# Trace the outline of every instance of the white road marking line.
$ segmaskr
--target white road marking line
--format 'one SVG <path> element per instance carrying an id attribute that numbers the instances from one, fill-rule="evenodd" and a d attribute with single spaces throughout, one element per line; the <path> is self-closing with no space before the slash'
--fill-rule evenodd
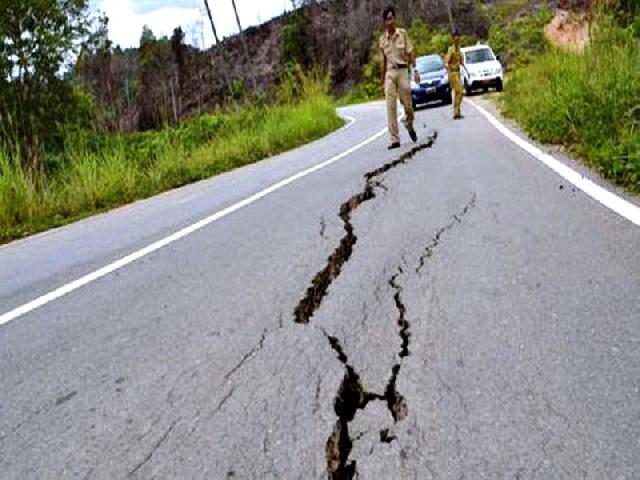
<path id="1" fill-rule="evenodd" d="M 600 186 L 550 155 L 545 153 L 537 147 L 524 140 L 498 121 L 495 117 L 482 107 L 469 99 L 465 100 L 472 105 L 499 131 L 510 140 L 526 151 L 569 182 L 600 203 L 614 212 L 638 226 L 640 226 L 640 207 L 637 206 Z"/>
<path id="2" fill-rule="evenodd" d="M 0 316 L 0 326 L 1 326 L 103 277 L 116 271 L 160 249 L 185 237 L 220 219 L 245 207 L 278 190 L 298 180 L 322 169 L 346 157 L 379 138 L 387 132 L 386 127 L 370 137 L 345 151 L 332 157 L 325 161 L 278 182 L 257 193 L 246 198 L 197 222 L 97 270 L 39 297 Z M 354 118 L 342 115 L 351 122 L 342 128 L 348 128 L 356 122 Z"/>
<path id="3" fill-rule="evenodd" d="M 186 186 L 173 188 L 166 191 L 160 192 L 153 197 L 145 198 L 93 215 L 84 220 L 89 220 L 118 211 L 130 208 L 136 204 L 150 200 L 152 198 L 177 195 L 179 190 L 190 185 L 184 185 Z M 0 245 L 0 250 L 12 247 L 16 244 L 22 241 L 30 241 L 37 238 L 49 236 L 59 231 L 73 227 L 75 222 L 37 233 L 16 241 Z M 339 129 L 315 141 L 321 141 L 331 137 L 351 127 L 356 121 L 354 118 L 341 112 L 338 114 L 348 122 Z M 183 204 L 200 197 L 196 194 L 177 201 L 178 205 Z M 302 146 L 311 145 L 313 142 Z M 239 166 L 238 170 L 244 168 Z M 201 180 L 206 181 L 207 179 Z M 282 152 L 282 154 L 287 152 Z"/>

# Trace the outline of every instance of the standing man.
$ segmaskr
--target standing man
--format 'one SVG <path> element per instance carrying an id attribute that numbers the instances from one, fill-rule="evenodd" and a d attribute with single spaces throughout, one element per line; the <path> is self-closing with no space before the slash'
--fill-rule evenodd
<path id="1" fill-rule="evenodd" d="M 454 98 L 453 107 L 453 119 L 462 119 L 461 110 L 461 106 L 463 91 L 460 79 L 460 68 L 465 64 L 460 50 L 457 32 L 452 30 L 451 38 L 452 44 L 449 48 L 445 58 L 445 63 L 447 67 L 449 81 Z"/>
<path id="2" fill-rule="evenodd" d="M 382 13 L 386 32 L 381 35 L 379 44 L 381 55 L 380 70 L 381 82 L 384 88 L 386 100 L 388 119 L 388 126 L 391 139 L 391 143 L 388 148 L 393 149 L 400 147 L 400 141 L 397 114 L 397 101 L 399 97 L 404 109 L 406 117 L 406 127 L 411 138 L 414 142 L 418 139 L 413 126 L 414 114 L 412 104 L 408 66 L 413 65 L 416 83 L 420 82 L 419 71 L 415 68 L 416 64 L 412 43 L 406 31 L 400 28 L 396 28 L 396 16 L 395 9 L 389 5 Z"/>

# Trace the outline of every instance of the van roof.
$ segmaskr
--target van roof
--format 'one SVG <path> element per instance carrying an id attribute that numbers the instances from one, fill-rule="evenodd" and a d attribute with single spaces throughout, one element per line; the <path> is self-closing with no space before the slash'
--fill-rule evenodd
<path id="1" fill-rule="evenodd" d="M 490 47 L 488 45 L 484 44 L 477 44 L 472 46 L 461 48 L 461 51 L 466 52 L 477 50 L 486 49 L 490 49 Z"/>

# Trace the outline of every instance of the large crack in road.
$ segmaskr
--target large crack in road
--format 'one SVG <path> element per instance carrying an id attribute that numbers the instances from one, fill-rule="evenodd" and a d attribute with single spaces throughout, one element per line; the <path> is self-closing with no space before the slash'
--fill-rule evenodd
<path id="1" fill-rule="evenodd" d="M 352 480 L 357 474 L 356 460 L 348 461 L 353 445 L 353 441 L 349 434 L 349 424 L 354 418 L 357 410 L 364 410 L 371 401 L 384 401 L 395 422 L 402 421 L 408 414 L 408 407 L 404 397 L 398 392 L 396 384 L 402 365 L 403 359 L 411 355 L 409 347 L 411 338 L 410 325 L 406 315 L 407 309 L 402 296 L 403 289 L 399 282 L 400 277 L 405 273 L 401 263 L 388 283 L 394 291 L 393 299 L 398 313 L 397 323 L 401 345 L 398 353 L 399 361 L 392 367 L 391 376 L 385 389 L 384 395 L 368 392 L 362 386 L 359 375 L 349 363 L 348 358 L 338 339 L 324 332 L 331 346 L 345 367 L 346 373 L 334 402 L 334 409 L 338 418 L 325 447 L 329 480 Z M 475 192 L 462 210 L 452 216 L 452 220 L 446 225 L 438 230 L 419 258 L 416 273 L 420 272 L 439 244 L 442 236 L 456 225 L 462 222 L 462 218 L 477 204 Z M 389 429 L 381 429 L 380 434 L 380 443 L 392 443 L 397 436 L 390 434 Z"/>
<path id="2" fill-rule="evenodd" d="M 343 266 L 350 258 L 357 240 L 351 220 L 352 213 L 362 204 L 376 197 L 375 188 L 383 188 L 382 183 L 374 180 L 393 168 L 410 160 L 419 152 L 432 146 L 437 137 L 437 132 L 433 132 L 428 137 L 426 142 L 421 143 L 402 155 L 397 159 L 365 174 L 365 185 L 362 191 L 354 195 L 341 205 L 339 215 L 344 224 L 345 233 L 338 246 L 330 256 L 325 267 L 317 273 L 307 290 L 305 297 L 300 301 L 294 311 L 295 322 L 301 324 L 308 324 L 313 315 L 319 307 L 330 285 L 340 274 Z"/>
<path id="3" fill-rule="evenodd" d="M 400 362 L 394 365 L 384 395 L 365 391 L 358 374 L 350 363 L 338 339 L 325 332 L 325 336 L 338 358 L 345 367 L 345 376 L 334 401 L 334 408 L 337 418 L 333 431 L 326 443 L 326 455 L 329 480 L 352 479 L 356 472 L 356 461 L 348 462 L 353 442 L 349 434 L 349 424 L 354 418 L 357 411 L 365 409 L 370 401 L 384 401 L 395 421 L 403 420 L 408 412 L 404 397 L 397 390 L 396 385 L 397 377 L 401 367 Z M 362 191 L 354 195 L 341 205 L 339 215 L 344 224 L 345 233 L 338 246 L 328 258 L 326 266 L 316 274 L 305 296 L 294 310 L 294 319 L 296 323 L 307 325 L 322 302 L 330 285 L 340 274 L 344 265 L 351 257 L 357 238 L 351 220 L 353 212 L 362 204 L 376 197 L 376 188 L 387 189 L 378 178 L 390 170 L 410 160 L 419 152 L 433 145 L 437 137 L 437 131 L 428 136 L 427 141 L 416 146 L 396 159 L 364 174 L 365 185 Z M 399 354 L 401 359 L 409 355 L 409 325 L 405 316 L 406 309 L 401 298 L 402 289 L 396 282 L 398 276 L 403 271 L 399 267 L 399 272 L 388 282 L 395 290 L 394 301 L 399 313 L 397 320 L 401 339 L 401 348 Z M 381 442 L 390 442 L 393 437 L 382 431 Z"/>
<path id="4" fill-rule="evenodd" d="M 408 407 L 405 398 L 398 392 L 396 384 L 402 365 L 402 360 L 410 355 L 410 328 L 402 295 L 403 291 L 398 279 L 405 273 L 401 264 L 388 282 L 394 293 L 393 298 L 398 314 L 397 321 L 400 344 L 398 355 L 399 361 L 393 365 L 389 379 L 383 394 L 366 391 L 357 372 L 350 363 L 347 355 L 339 340 L 325 331 L 325 337 L 345 369 L 345 375 L 334 400 L 334 409 L 337 419 L 325 446 L 328 476 L 329 480 L 352 480 L 357 474 L 356 460 L 349 460 L 354 441 L 349 434 L 349 425 L 353 420 L 358 410 L 364 410 L 371 401 L 384 401 L 395 423 L 402 420 L 408 415 Z M 351 221 L 353 212 L 363 203 L 376 197 L 376 188 L 388 190 L 378 177 L 413 158 L 417 153 L 433 145 L 437 137 L 437 132 L 433 132 L 424 143 L 416 146 L 396 159 L 364 175 L 365 183 L 363 190 L 354 195 L 341 205 L 339 215 L 344 224 L 345 233 L 334 252 L 330 255 L 324 268 L 317 273 L 307 290 L 305 295 L 294 310 L 294 319 L 296 323 L 307 325 L 321 304 L 331 284 L 340 274 L 345 263 L 350 259 L 358 239 Z M 438 231 L 420 259 L 418 272 L 439 242 L 442 235 L 453 227 L 475 204 L 475 195 L 459 215 L 454 215 L 452 222 Z M 380 443 L 390 443 L 397 438 L 386 429 L 381 429 L 380 434 Z"/>
<path id="5" fill-rule="evenodd" d="M 397 378 L 401 368 L 402 358 L 409 356 L 409 325 L 405 317 L 406 309 L 401 296 L 402 289 L 396 282 L 397 278 L 403 272 L 400 266 L 397 272 L 389 282 L 396 291 L 394 298 L 398 312 L 399 335 L 401 339 L 401 345 L 398 356 L 401 360 L 392 367 L 391 375 L 383 394 L 369 392 L 365 390 L 355 369 L 349 364 L 347 356 L 338 339 L 324 332 L 331 346 L 344 366 L 346 371 L 345 376 L 334 401 L 334 410 L 338 418 L 325 447 L 329 480 L 352 480 L 356 473 L 356 460 L 349 461 L 353 442 L 349 434 L 349 424 L 354 418 L 357 410 L 364 410 L 371 401 L 381 401 L 385 403 L 395 422 L 403 420 L 409 414 L 405 399 L 398 391 L 396 385 Z M 390 443 L 395 437 L 389 434 L 388 430 L 381 430 L 380 435 L 380 441 L 384 443 Z"/>

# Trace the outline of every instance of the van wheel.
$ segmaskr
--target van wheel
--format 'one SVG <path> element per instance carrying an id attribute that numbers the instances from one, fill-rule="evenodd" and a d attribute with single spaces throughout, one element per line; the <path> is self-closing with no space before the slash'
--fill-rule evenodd
<path id="1" fill-rule="evenodd" d="M 503 90 L 503 84 L 502 80 L 498 79 L 496 83 L 496 91 L 498 92 L 502 92 Z"/>
<path id="2" fill-rule="evenodd" d="M 470 86 L 469 85 L 465 79 L 464 85 L 465 93 L 468 96 L 470 96 L 472 92 L 472 90 Z"/>

